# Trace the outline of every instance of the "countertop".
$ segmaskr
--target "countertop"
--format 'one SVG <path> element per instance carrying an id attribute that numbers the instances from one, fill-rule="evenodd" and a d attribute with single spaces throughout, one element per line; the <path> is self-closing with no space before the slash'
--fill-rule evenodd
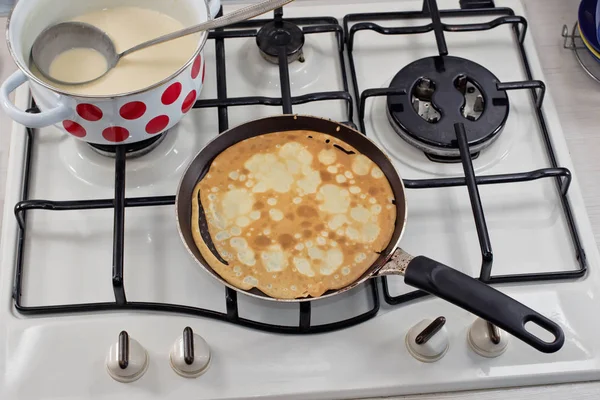
<path id="1" fill-rule="evenodd" d="M 564 23 L 571 27 L 576 19 L 578 0 L 523 0 L 527 9 L 530 31 L 534 36 L 538 51 L 543 67 L 546 85 L 555 102 L 580 184 L 594 231 L 597 245 L 600 245 L 600 162 L 598 155 L 600 151 L 600 133 L 596 133 L 595 118 L 600 108 L 600 85 L 586 75 L 569 50 L 563 49 L 563 41 L 560 34 Z M 497 400 L 501 399 L 522 400 L 554 400 L 558 399 L 581 400 L 600 399 L 600 382 L 575 384 L 549 386 L 515 389 L 452 393 L 448 394 L 396 397 L 399 400 L 423 400 L 427 399 L 446 400 Z M 3 206 L 11 127 L 12 121 L 0 111 L 0 206 Z M 0 80 L 3 81 L 16 69 L 7 50 L 4 40 L 0 42 Z M 5 25 L 5 18 L 0 18 L 0 26 Z M 0 225 L 3 216 L 0 212 Z"/>

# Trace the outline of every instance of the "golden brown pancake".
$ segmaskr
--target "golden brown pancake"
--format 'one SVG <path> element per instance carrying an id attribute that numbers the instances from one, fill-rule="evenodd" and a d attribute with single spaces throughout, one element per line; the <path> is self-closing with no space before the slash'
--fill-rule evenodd
<path id="1" fill-rule="evenodd" d="M 347 144 L 329 135 L 308 131 L 291 131 L 267 134 L 247 139 L 226 149 L 212 163 L 208 173 L 195 187 L 192 202 L 192 223 L 194 239 L 202 255 L 215 272 L 233 286 L 246 290 L 255 287 L 271 297 L 290 299 L 310 296 L 317 297 L 329 290 L 346 287 L 362 276 L 378 257 L 377 253 L 386 248 L 394 231 L 396 214 L 392 189 L 381 170 L 369 159 Z M 208 248 L 200 234 L 198 197 L 202 203 L 211 238 L 219 254 L 229 265 L 222 263 Z"/>

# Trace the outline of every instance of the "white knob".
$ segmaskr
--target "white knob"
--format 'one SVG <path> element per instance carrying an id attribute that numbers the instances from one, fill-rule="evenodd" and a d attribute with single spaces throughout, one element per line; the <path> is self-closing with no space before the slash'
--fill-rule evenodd
<path id="1" fill-rule="evenodd" d="M 491 358 L 496 357 L 502 354 L 506 351 L 509 341 L 509 335 L 504 331 L 500 329 L 488 322 L 480 318 L 478 318 L 471 326 L 468 333 L 468 341 L 472 349 L 478 354 L 484 357 Z"/>
<path id="2" fill-rule="evenodd" d="M 176 373 L 183 377 L 190 378 L 194 378 L 203 374 L 208 368 L 210 363 L 211 357 L 210 349 L 206 341 L 200 336 L 194 333 L 190 327 L 186 327 L 182 335 L 177 339 L 172 348 L 170 355 L 170 364 Z"/>
<path id="3" fill-rule="evenodd" d="M 130 338 L 126 331 L 122 331 L 117 342 L 111 346 L 106 362 L 107 370 L 110 376 L 114 379 L 120 382 L 127 383 L 138 380 L 146 372 L 149 362 L 148 352 L 135 340 Z"/>
<path id="4" fill-rule="evenodd" d="M 405 338 L 405 343 L 410 354 L 418 360 L 424 362 L 435 362 L 442 358 L 446 353 L 449 347 L 448 333 L 445 326 L 446 319 L 442 316 L 434 320 L 426 319 L 421 321 L 410 329 Z"/>

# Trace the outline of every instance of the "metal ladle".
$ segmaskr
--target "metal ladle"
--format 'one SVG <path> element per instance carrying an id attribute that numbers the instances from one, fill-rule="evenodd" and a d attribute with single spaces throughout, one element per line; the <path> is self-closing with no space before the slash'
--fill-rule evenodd
<path id="1" fill-rule="evenodd" d="M 239 9 L 231 13 L 195 26 L 171 33 L 137 45 L 121 53 L 117 53 L 114 43 L 104 31 L 92 25 L 79 22 L 65 22 L 49 27 L 38 36 L 33 45 L 31 52 L 31 59 L 42 75 L 54 82 L 66 85 L 75 85 L 88 83 L 96 80 L 105 75 L 118 64 L 121 58 L 143 49 L 196 33 L 226 26 L 242 21 L 250 19 L 288 4 L 294 0 L 267 0 L 260 3 Z M 55 78 L 50 75 L 50 67 L 55 58 L 64 52 L 76 48 L 93 49 L 100 53 L 107 61 L 107 69 L 103 74 L 93 79 L 84 81 L 70 81 L 66 82 Z"/>

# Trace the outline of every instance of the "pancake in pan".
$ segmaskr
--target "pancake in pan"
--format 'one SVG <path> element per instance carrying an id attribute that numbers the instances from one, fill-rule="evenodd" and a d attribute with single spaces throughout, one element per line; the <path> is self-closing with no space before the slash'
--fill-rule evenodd
<path id="1" fill-rule="evenodd" d="M 195 187 L 192 202 L 192 220 L 193 234 L 197 247 L 212 269 L 233 286 L 247 290 L 255 287 L 271 297 L 286 299 L 320 296 L 328 290 L 346 287 L 361 277 L 389 244 L 395 227 L 396 211 L 392 189 L 381 170 L 369 159 L 347 144 L 329 135 L 308 131 L 290 131 L 267 134 L 247 139 L 228 148 L 214 159 L 207 174 Z M 209 250 L 200 233 L 198 200 L 202 205 L 210 236 L 223 263 Z"/>

